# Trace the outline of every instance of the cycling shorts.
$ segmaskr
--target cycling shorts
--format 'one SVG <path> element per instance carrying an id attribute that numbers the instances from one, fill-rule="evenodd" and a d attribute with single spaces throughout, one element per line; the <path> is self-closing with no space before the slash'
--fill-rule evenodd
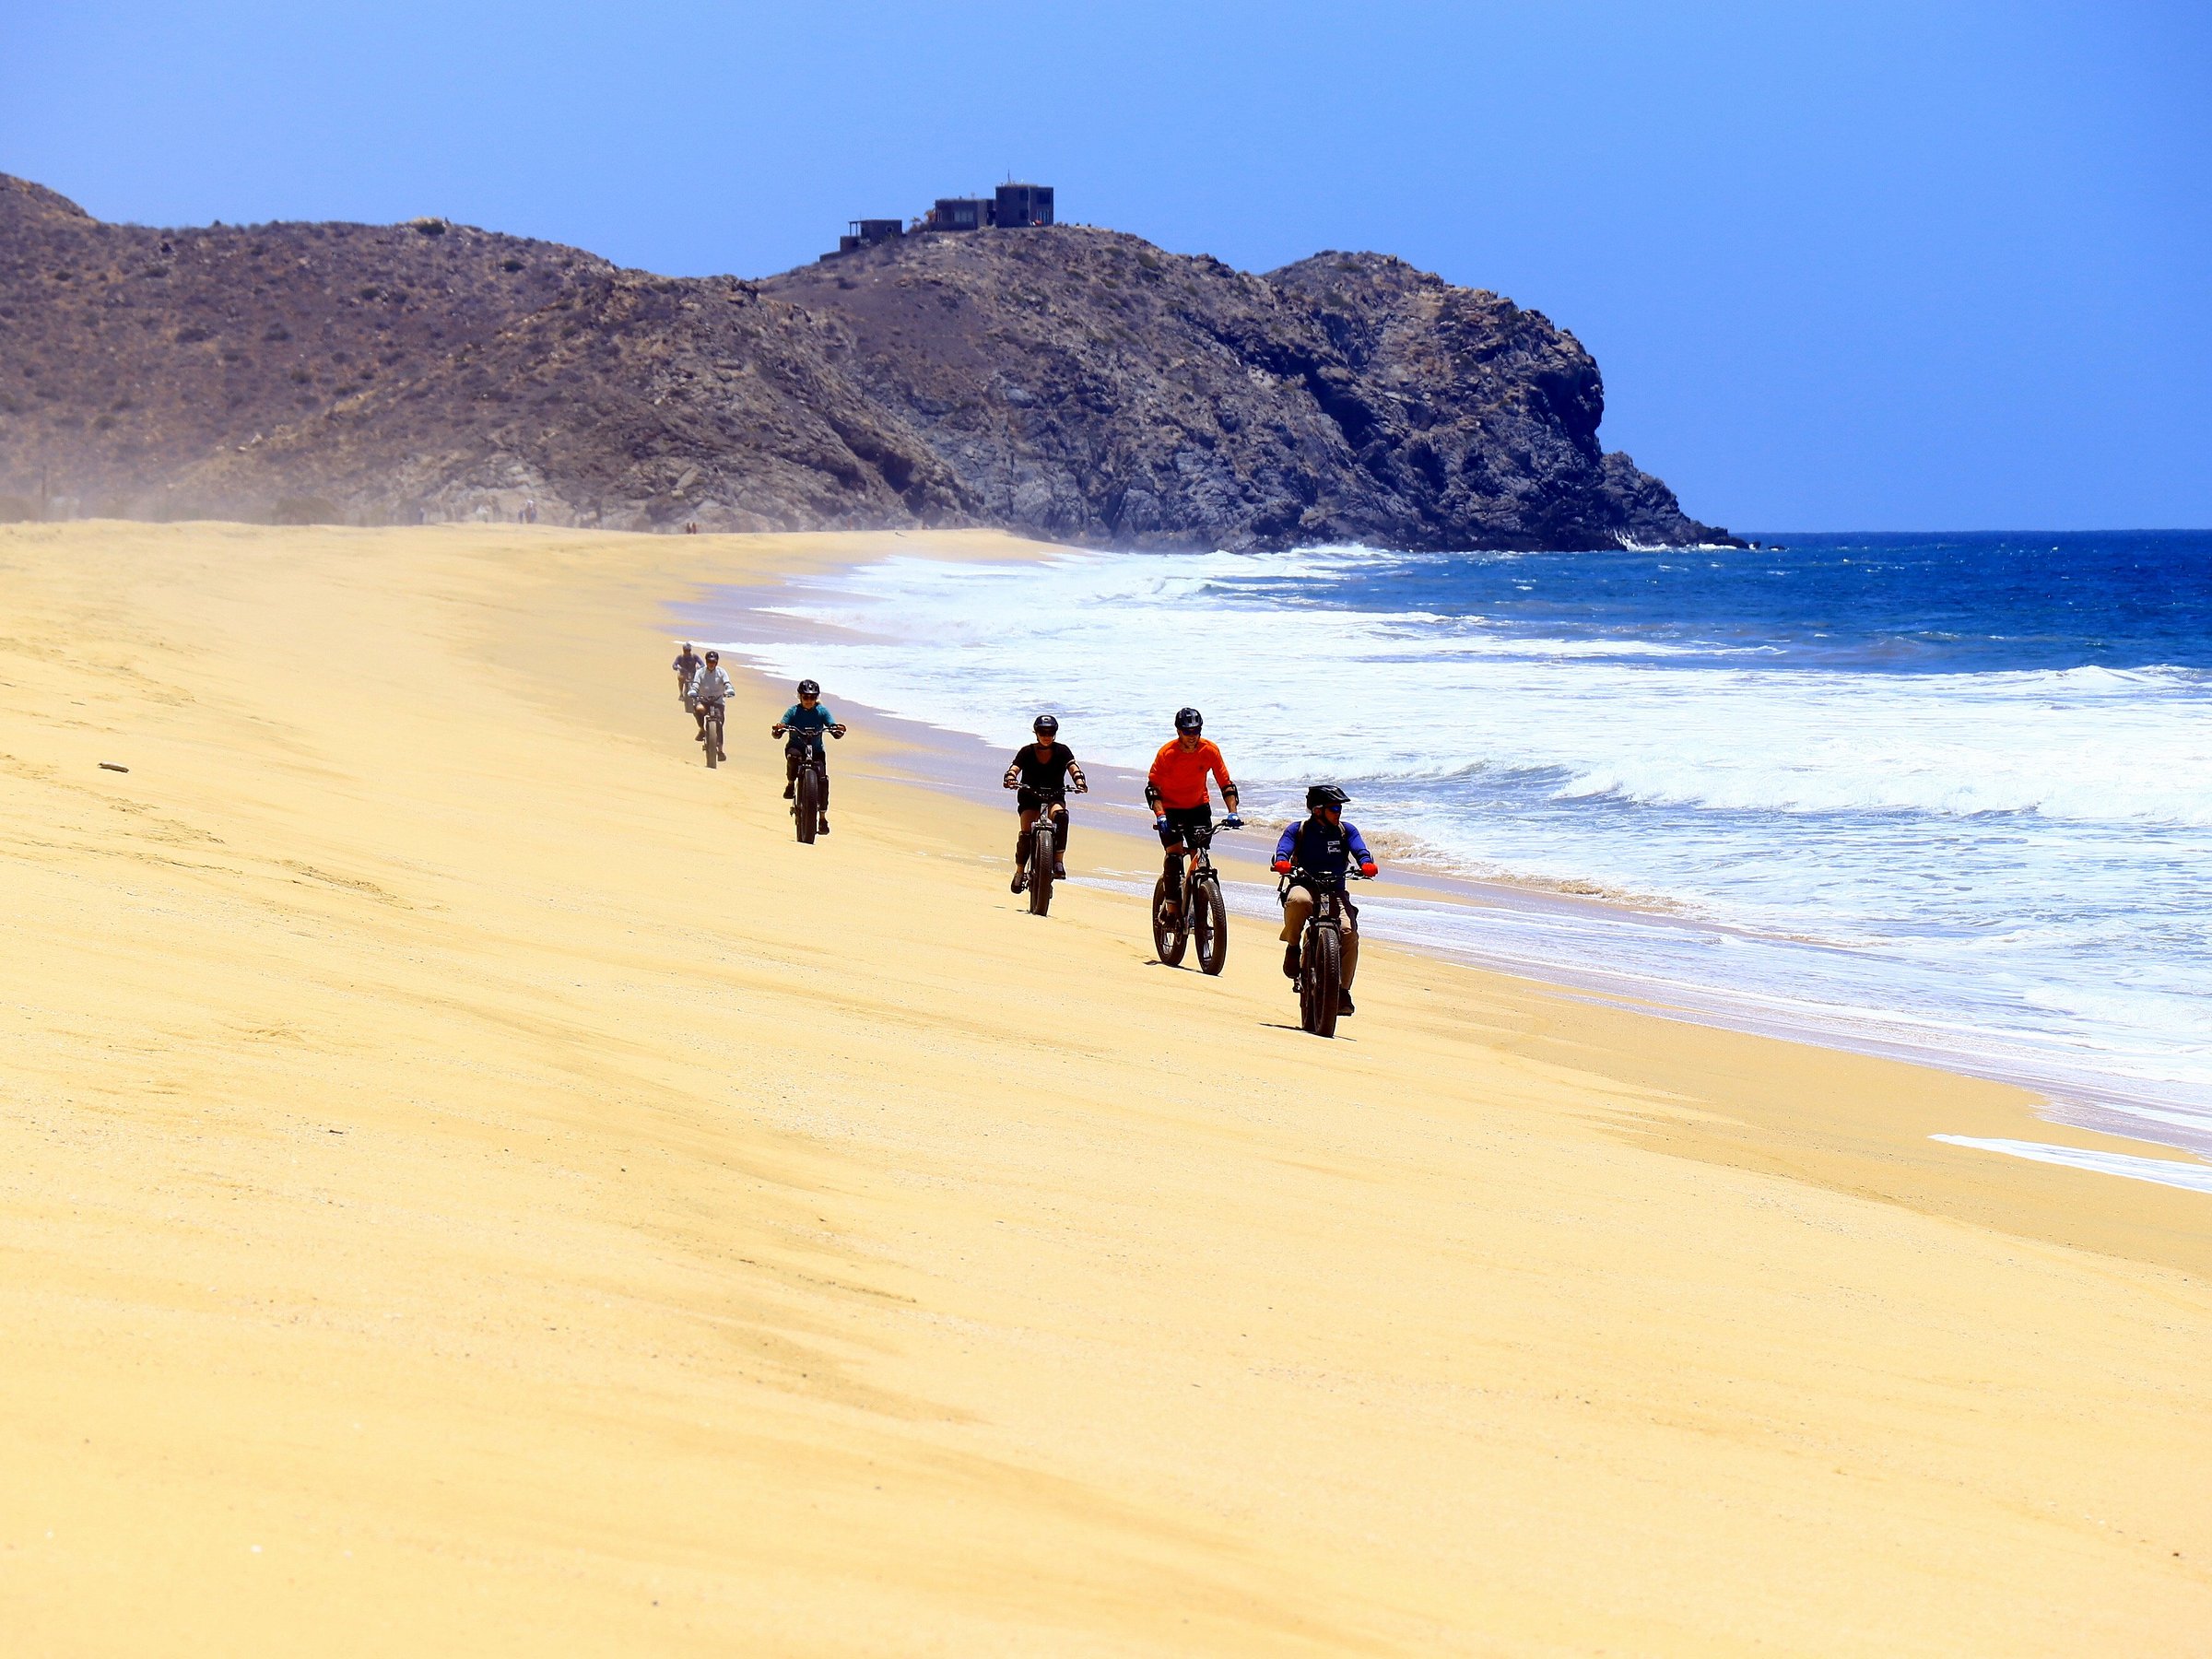
<path id="1" fill-rule="evenodd" d="M 1209 830 L 1212 824 L 1211 803 L 1202 803 L 1193 807 L 1162 807 L 1165 825 L 1159 831 L 1163 847 L 1171 848 L 1185 843 L 1186 831 Z"/>

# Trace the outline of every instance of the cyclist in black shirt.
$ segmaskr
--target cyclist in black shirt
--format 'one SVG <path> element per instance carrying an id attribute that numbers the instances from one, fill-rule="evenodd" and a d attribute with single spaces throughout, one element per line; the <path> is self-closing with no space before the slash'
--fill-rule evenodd
<path id="1" fill-rule="evenodd" d="M 1003 787 L 1018 791 L 1018 829 L 1011 891 L 1020 894 L 1030 879 L 1027 865 L 1030 831 L 1049 799 L 1056 824 L 1054 879 L 1065 877 L 1064 855 L 1068 837 L 1069 817 L 1064 796 L 1066 792 L 1088 793 L 1088 783 L 1069 747 L 1057 740 L 1058 721 L 1046 713 L 1032 723 L 1037 741 L 1019 749 L 1004 775 Z"/>

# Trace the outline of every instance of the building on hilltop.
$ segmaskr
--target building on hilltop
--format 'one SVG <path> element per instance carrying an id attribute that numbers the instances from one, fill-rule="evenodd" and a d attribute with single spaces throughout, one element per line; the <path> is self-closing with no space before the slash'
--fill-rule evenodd
<path id="1" fill-rule="evenodd" d="M 901 220 L 895 218 L 862 218 L 849 221 L 849 233 L 841 237 L 839 252 L 844 253 L 904 236 L 904 226 Z"/>
<path id="2" fill-rule="evenodd" d="M 1054 225 L 1054 190 L 1050 186 L 1011 181 L 997 187 L 993 197 L 937 198 L 927 214 L 913 221 L 915 231 L 965 232 L 988 228 L 1032 228 Z M 838 253 L 844 253 L 902 237 L 907 229 L 900 220 L 877 218 L 849 220 L 849 232 L 840 238 Z"/>
<path id="3" fill-rule="evenodd" d="M 995 192 L 994 222 L 1001 228 L 1022 228 L 1052 226 L 1054 222 L 1053 191 L 1050 186 L 1009 182 L 999 186 Z"/>

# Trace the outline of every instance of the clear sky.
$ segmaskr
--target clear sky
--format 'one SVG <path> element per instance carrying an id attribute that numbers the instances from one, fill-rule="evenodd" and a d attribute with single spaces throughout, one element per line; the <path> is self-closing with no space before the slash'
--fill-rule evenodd
<path id="1" fill-rule="evenodd" d="M 1261 271 L 1321 248 L 1376 248 L 1547 312 L 1596 354 L 1609 391 L 1604 439 L 1670 481 L 1694 514 L 1745 529 L 2212 526 L 2212 3 L 1486 4 L 1479 0 L 1089 0 L 1089 4 L 511 4 L 501 0 L 201 0 L 201 5 L 0 0 L 0 168 L 49 184 L 101 217 L 160 224 L 438 216 L 560 241 L 660 272 L 768 274 L 820 253 L 853 216 L 912 215 L 935 195 L 980 191 L 1011 172 L 1056 186 L 1061 214 Z"/>

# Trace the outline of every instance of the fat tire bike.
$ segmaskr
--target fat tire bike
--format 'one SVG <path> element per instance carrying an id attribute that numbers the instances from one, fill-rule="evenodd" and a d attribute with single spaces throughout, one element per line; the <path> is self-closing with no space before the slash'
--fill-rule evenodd
<path id="1" fill-rule="evenodd" d="M 787 747 L 786 754 L 797 756 L 798 763 L 793 781 L 792 810 L 798 842 L 811 845 L 816 840 L 822 815 L 825 781 L 824 771 L 814 744 Z"/>
<path id="2" fill-rule="evenodd" d="M 1210 841 L 1217 833 L 1241 826 L 1233 816 L 1218 825 L 1183 830 L 1184 843 L 1196 854 L 1183 882 L 1182 902 L 1171 921 L 1167 912 L 1168 886 L 1164 869 L 1156 883 L 1152 900 L 1152 935 L 1159 960 L 1169 966 L 1180 966 L 1194 935 L 1200 969 L 1209 976 L 1218 976 L 1225 967 L 1228 945 L 1227 914 L 1218 877 L 1210 859 Z"/>
<path id="3" fill-rule="evenodd" d="M 1300 943 L 1300 971 L 1296 987 L 1300 1001 L 1301 1030 L 1327 1039 L 1335 1036 L 1342 988 L 1343 928 L 1347 920 L 1347 892 L 1295 873 L 1278 884 L 1278 900 L 1286 902 L 1292 885 L 1302 886 L 1314 894 L 1314 908 L 1302 927 Z M 1347 879 L 1365 879 L 1355 872 L 1347 872 Z"/>
<path id="4" fill-rule="evenodd" d="M 1065 791 L 1036 790 L 1040 804 L 1036 820 L 1028 835 L 1027 889 L 1030 913 L 1039 916 L 1048 915 L 1056 876 L 1060 841 L 1057 819 L 1066 812 Z"/>

